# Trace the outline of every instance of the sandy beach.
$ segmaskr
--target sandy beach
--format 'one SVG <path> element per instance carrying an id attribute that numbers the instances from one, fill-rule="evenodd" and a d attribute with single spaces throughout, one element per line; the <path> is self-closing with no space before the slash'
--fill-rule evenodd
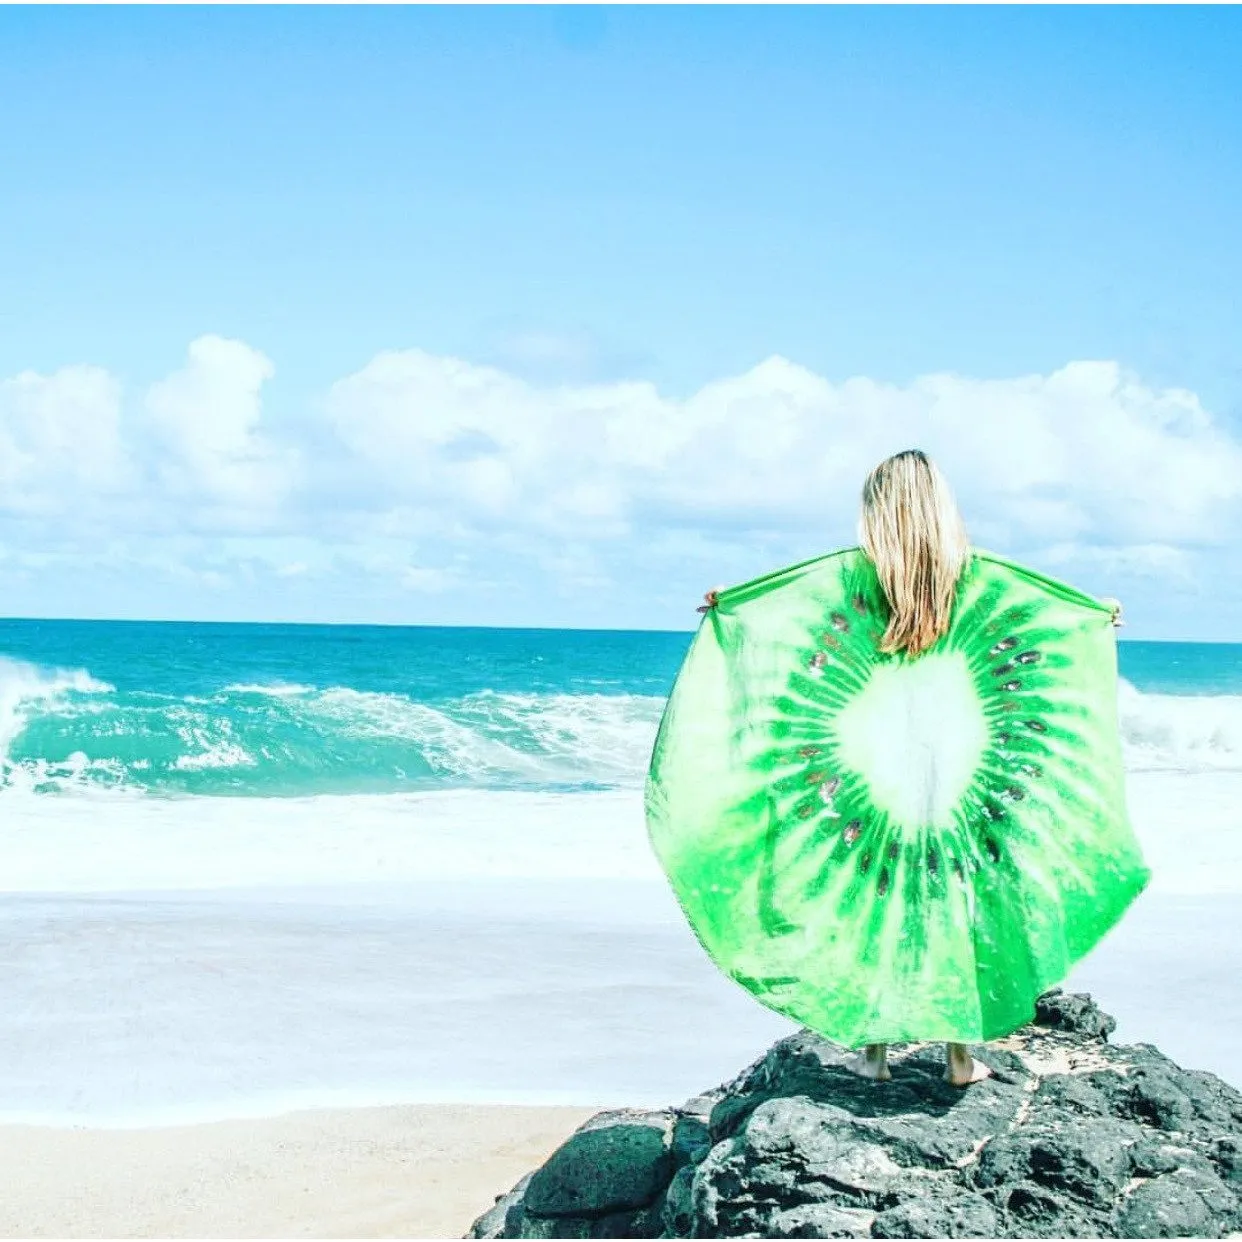
<path id="1" fill-rule="evenodd" d="M 579 1124 L 597 1110 L 562 1107 L 429 1105 L 301 1112 L 274 1118 L 131 1130 L 0 1126 L 0 1165 L 5 1171 L 5 1193 L 0 1199 L 0 1234 L 7 1237 L 461 1237 L 496 1196 L 541 1162 Z"/>
<path id="2" fill-rule="evenodd" d="M 593 1113 L 608 1106 L 671 1106 L 733 1077 L 794 1024 L 757 1004 L 703 955 L 643 842 L 640 795 L 620 791 L 577 795 L 442 795 L 413 798 L 184 800 L 171 815 L 151 798 L 7 799 L 4 830 L 10 890 L 0 904 L 0 972 L 7 1001 L 0 1013 L 0 1237 L 462 1237 L 471 1222 Z M 1135 772 L 1129 794 L 1154 877 L 1150 890 L 1066 982 L 1118 1017 L 1117 1042 L 1151 1041 L 1181 1064 L 1235 1078 L 1236 1031 L 1242 1022 L 1239 804 L 1242 775 L 1230 772 Z"/>

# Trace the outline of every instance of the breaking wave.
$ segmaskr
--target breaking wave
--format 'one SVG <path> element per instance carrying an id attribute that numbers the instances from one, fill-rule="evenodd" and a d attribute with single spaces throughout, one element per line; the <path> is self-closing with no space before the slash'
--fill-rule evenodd
<path id="1" fill-rule="evenodd" d="M 1128 680 L 1119 683 L 1118 707 L 1121 734 L 1127 769 L 1134 771 L 1203 771 L 1242 770 L 1242 695 L 1206 695 L 1188 696 L 1139 692 Z"/>
<path id="2" fill-rule="evenodd" d="M 326 793 L 389 792 L 421 788 L 576 789 L 629 787 L 641 783 L 662 706 L 660 697 L 638 695 L 503 693 L 485 691 L 442 701 L 423 702 L 398 694 L 280 683 L 231 685 L 213 695 L 178 698 L 154 693 L 120 693 L 82 671 L 51 671 L 0 661 L 0 783 L 46 793 L 81 786 L 123 786 L 160 794 L 300 795 Z"/>
<path id="3" fill-rule="evenodd" d="M 47 793 L 79 789 L 120 788 L 161 795 L 295 796 L 328 793 L 386 793 L 421 789 L 576 790 L 640 787 L 664 702 L 659 695 L 483 692 L 427 702 L 400 694 L 280 682 L 230 685 L 214 694 L 178 697 L 151 692 L 121 692 L 82 669 L 51 669 L 0 657 L 0 786 Z M 1242 771 L 1242 696 L 1143 693 L 1124 680 L 1119 685 L 1119 720 L 1127 767 L 1134 771 Z"/>

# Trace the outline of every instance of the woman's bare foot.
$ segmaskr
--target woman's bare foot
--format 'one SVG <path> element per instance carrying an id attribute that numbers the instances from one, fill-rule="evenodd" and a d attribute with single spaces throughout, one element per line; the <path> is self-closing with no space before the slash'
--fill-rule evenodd
<path id="1" fill-rule="evenodd" d="M 966 1086 L 990 1076 L 991 1072 L 987 1066 L 973 1060 L 966 1045 L 950 1043 L 946 1045 L 947 1061 L 944 1080 L 952 1085 L 962 1087 Z"/>
<path id="2" fill-rule="evenodd" d="M 851 1059 L 846 1065 L 851 1071 L 863 1077 L 876 1081 L 887 1081 L 892 1078 L 887 1062 L 887 1044 L 872 1044 L 865 1047 L 862 1053 Z"/>

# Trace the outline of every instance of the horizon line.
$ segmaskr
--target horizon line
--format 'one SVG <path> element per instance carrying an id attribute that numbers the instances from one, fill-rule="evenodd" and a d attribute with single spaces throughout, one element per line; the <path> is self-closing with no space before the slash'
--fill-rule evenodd
<path id="1" fill-rule="evenodd" d="M 566 633 L 695 635 L 698 627 L 685 630 L 674 629 L 567 625 L 502 625 L 479 623 L 434 623 L 420 622 L 236 620 L 169 618 L 0 616 L 0 626 L 16 622 L 97 625 L 189 625 L 198 626 L 407 629 L 478 630 Z M 1174 638 L 1134 638 L 1118 636 L 1117 644 L 1148 643 L 1217 646 L 1242 646 L 1242 639 Z"/>

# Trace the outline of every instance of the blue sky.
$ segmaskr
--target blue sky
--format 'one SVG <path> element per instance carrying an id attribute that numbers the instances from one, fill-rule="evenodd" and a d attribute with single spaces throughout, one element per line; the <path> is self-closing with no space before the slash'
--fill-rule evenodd
<path id="1" fill-rule="evenodd" d="M 856 489 L 871 457 L 920 441 L 944 461 L 978 540 L 1126 602 L 1133 637 L 1242 637 L 1242 298 L 1242 115 L 1232 71 L 1242 60 L 1242 14 L 1231 8 L 49 8 L 0 8 L 0 612 L 45 615 L 687 627 L 700 591 L 851 540 Z"/>

